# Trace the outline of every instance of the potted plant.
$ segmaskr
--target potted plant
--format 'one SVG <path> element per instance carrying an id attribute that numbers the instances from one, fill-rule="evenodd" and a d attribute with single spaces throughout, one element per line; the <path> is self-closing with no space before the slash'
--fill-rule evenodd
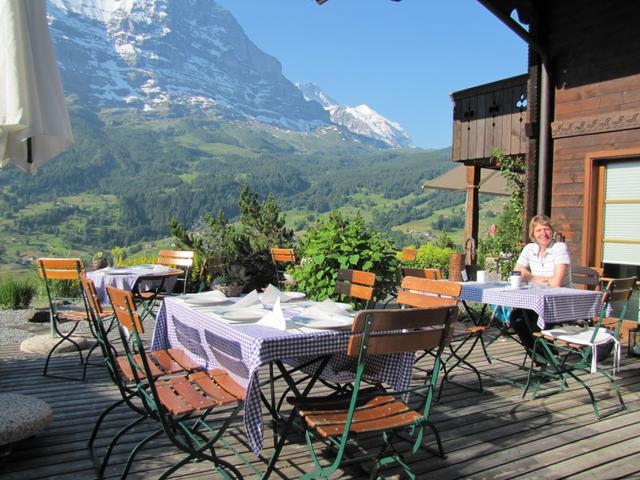
<path id="1" fill-rule="evenodd" d="M 241 265 L 236 263 L 232 263 L 225 266 L 223 273 L 214 280 L 214 284 L 212 285 L 212 289 L 216 289 L 222 292 L 228 297 L 236 297 L 241 294 L 248 279 L 245 268 Z"/>
<path id="2" fill-rule="evenodd" d="M 99 251 L 93 256 L 92 261 L 92 267 L 96 270 L 104 268 L 108 266 L 107 258 L 106 257 L 104 253 L 105 252 Z"/>

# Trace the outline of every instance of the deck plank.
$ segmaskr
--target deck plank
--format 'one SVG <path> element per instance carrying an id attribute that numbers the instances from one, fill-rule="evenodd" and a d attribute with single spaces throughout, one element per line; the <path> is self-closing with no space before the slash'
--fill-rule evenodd
<path id="1" fill-rule="evenodd" d="M 433 406 L 432 419 L 438 427 L 448 456 L 440 459 L 428 453 L 417 456 L 410 463 L 421 478 L 455 479 L 460 478 L 606 478 L 634 476 L 640 474 L 640 444 L 635 440 L 640 434 L 640 360 L 625 357 L 619 380 L 628 409 L 596 422 L 588 397 L 582 388 L 574 385 L 567 391 L 533 400 L 521 398 L 521 389 L 484 377 L 485 392 L 473 391 L 454 383 L 446 384 L 441 401 Z M 0 389 L 37 396 L 48 402 L 54 411 L 54 419 L 50 427 L 36 437 L 16 444 L 10 457 L 0 469 L 0 478 L 11 480 L 96 478 L 86 447 L 86 443 L 97 416 L 120 396 L 103 367 L 89 367 L 87 383 L 41 377 L 43 358 L 18 352 L 16 346 L 0 346 Z M 128 478 L 156 478 L 170 465 L 183 456 L 166 439 L 160 438 L 151 442 L 140 454 Z M 270 478 L 294 479 L 313 468 L 305 446 L 299 443 L 286 445 L 276 473 Z M 133 446 L 152 431 L 155 426 L 150 420 L 137 427 L 122 438 L 111 460 L 106 478 L 117 478 Z M 95 442 L 102 453 L 115 432 L 136 416 L 124 405 L 112 412 Z M 264 469 L 263 463 L 250 453 L 240 417 L 224 437 L 259 469 Z M 617 403 L 601 376 L 592 376 L 591 383 L 604 413 Z M 171 478 L 212 478 L 212 466 L 205 462 L 188 464 Z M 497 342 L 490 348 L 497 354 L 517 363 L 522 359 L 520 347 L 511 342 Z M 500 363 L 488 364 L 478 350 L 470 358 L 474 364 L 494 373 L 512 373 L 514 368 Z M 77 357 L 61 355 L 56 361 L 56 368 L 71 375 L 78 373 Z M 475 375 L 460 368 L 456 373 L 454 380 L 470 387 L 477 387 Z M 237 458 L 220 450 L 220 456 L 238 466 L 246 479 L 258 478 L 251 469 L 241 465 Z M 364 472 L 354 467 L 338 472 L 336 478 L 362 478 Z M 271 433 L 266 425 L 264 456 L 272 454 Z M 377 440 L 366 437 L 362 444 L 375 444 Z M 388 478 L 398 478 L 397 472 L 390 470 Z"/>

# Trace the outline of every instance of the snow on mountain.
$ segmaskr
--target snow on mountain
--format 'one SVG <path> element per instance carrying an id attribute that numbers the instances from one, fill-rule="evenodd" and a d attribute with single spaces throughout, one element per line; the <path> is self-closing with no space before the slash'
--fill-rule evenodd
<path id="1" fill-rule="evenodd" d="M 177 105 L 212 111 L 227 118 L 254 120 L 287 129 L 308 131 L 330 124 L 329 114 L 315 103 L 306 101 L 298 89 L 283 76 L 280 62 L 262 51 L 249 39 L 231 14 L 210 0 L 48 0 L 50 26 L 66 92 L 79 98 L 82 104 L 103 107 L 131 107 L 149 111 L 162 111 Z"/>
<path id="2" fill-rule="evenodd" d="M 342 105 L 330 97 L 313 83 L 295 83 L 307 100 L 318 102 L 330 115 L 331 121 L 344 127 L 349 131 L 363 137 L 374 139 L 390 147 L 413 147 L 409 134 L 403 130 L 399 124 L 386 118 L 364 104 L 354 107 Z"/>
<path id="3" fill-rule="evenodd" d="M 136 108 L 148 112 L 182 111 L 176 106 L 196 109 L 229 119 L 255 121 L 290 130 L 307 131 L 337 126 L 346 138 L 383 147 L 411 147 L 411 138 L 398 124 L 387 119 L 365 105 L 350 107 L 338 103 L 312 84 L 296 86 L 283 76 L 280 61 L 262 51 L 249 39 L 231 14 L 211 0 L 48 0 L 50 27 L 66 93 L 75 96 L 82 105 L 111 108 Z"/>

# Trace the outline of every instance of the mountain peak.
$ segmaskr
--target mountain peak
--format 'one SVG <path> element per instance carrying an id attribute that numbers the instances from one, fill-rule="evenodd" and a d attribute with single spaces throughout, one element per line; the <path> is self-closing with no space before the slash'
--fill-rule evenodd
<path id="1" fill-rule="evenodd" d="M 311 82 L 295 84 L 307 100 L 318 102 L 324 109 L 328 111 L 333 122 L 362 137 L 369 138 L 393 148 L 413 146 L 410 136 L 405 132 L 399 124 L 386 118 L 364 103 L 354 107 L 342 105 L 322 91 L 320 87 Z"/>
<path id="2" fill-rule="evenodd" d="M 109 108 L 137 108 L 149 112 L 167 112 L 176 106 L 208 112 L 218 117 L 253 120 L 286 129 L 308 131 L 330 123 L 329 114 L 315 103 L 305 101 L 301 93 L 282 73 L 282 66 L 278 60 L 262 51 L 251 41 L 231 14 L 211 0 L 48 0 L 52 34 L 66 92 L 77 96 L 83 104 Z"/>

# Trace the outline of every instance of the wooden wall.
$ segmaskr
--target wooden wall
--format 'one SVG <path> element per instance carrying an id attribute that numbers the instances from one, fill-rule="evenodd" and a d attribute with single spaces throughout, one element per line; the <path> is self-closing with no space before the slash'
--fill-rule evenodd
<path id="1" fill-rule="evenodd" d="M 456 92 L 451 94 L 451 98 L 454 103 L 454 113 L 452 155 L 452 160 L 469 162 L 482 159 L 490 159 L 493 148 L 500 147 L 505 154 L 524 155 L 527 150 L 527 139 L 525 135 L 525 126 L 527 122 L 527 75 L 522 75 Z"/>
<path id="2" fill-rule="evenodd" d="M 544 41 L 550 48 L 555 96 L 554 114 L 552 126 L 553 152 L 551 215 L 558 229 L 565 233 L 574 261 L 578 262 L 582 253 L 585 159 L 591 153 L 640 147 L 640 35 L 637 24 L 640 19 L 640 1 L 574 1 L 546 2 L 547 10 L 543 13 L 541 32 L 545 32 Z M 586 239 L 592 243 L 596 239 Z"/>

